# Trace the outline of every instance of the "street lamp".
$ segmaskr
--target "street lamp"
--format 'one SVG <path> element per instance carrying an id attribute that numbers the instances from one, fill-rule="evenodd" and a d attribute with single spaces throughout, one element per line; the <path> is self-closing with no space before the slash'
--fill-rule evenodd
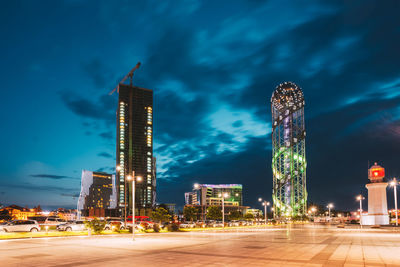
<path id="1" fill-rule="evenodd" d="M 135 176 L 135 172 L 133 170 L 132 172 L 132 176 L 130 175 L 127 176 L 127 180 L 130 181 L 132 181 L 132 237 L 134 241 L 135 239 L 135 184 L 137 180 L 139 182 L 142 181 L 142 177 L 140 176 Z"/>
<path id="2" fill-rule="evenodd" d="M 396 178 L 392 178 L 394 179 L 390 182 L 390 186 L 393 186 L 394 188 L 394 193 L 395 209 L 395 214 L 396 222 L 396 226 L 398 226 L 398 217 L 397 200 L 397 186 L 398 182 L 397 182 Z"/>
<path id="3" fill-rule="evenodd" d="M 224 204 L 224 199 L 230 195 L 227 193 L 221 193 L 223 194 L 219 194 L 219 197 L 223 198 L 222 199 L 222 215 L 223 229 L 225 225 L 225 223 L 224 225 L 225 219 Z"/>
<path id="4" fill-rule="evenodd" d="M 362 200 L 365 199 L 361 194 L 358 196 L 357 197 L 358 202 L 359 200 L 360 206 L 360 227 L 362 227 Z"/>
<path id="5" fill-rule="evenodd" d="M 259 198 L 258 201 L 261 202 L 262 202 L 262 204 L 264 207 L 265 221 L 266 226 L 267 224 L 267 208 L 270 204 L 270 202 L 264 201 L 261 199 L 263 198 Z"/>
<path id="6" fill-rule="evenodd" d="M 331 208 L 333 208 L 333 204 L 331 203 L 330 202 L 327 206 L 327 207 L 329 210 L 329 222 L 331 219 Z"/>

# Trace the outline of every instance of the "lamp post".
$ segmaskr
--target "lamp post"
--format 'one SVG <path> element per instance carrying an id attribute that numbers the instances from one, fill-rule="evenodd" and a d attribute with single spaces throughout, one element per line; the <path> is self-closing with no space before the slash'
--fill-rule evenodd
<path id="1" fill-rule="evenodd" d="M 359 200 L 360 206 L 360 226 L 362 229 L 362 200 L 365 199 L 361 194 L 358 196 L 357 195 L 357 200 Z"/>
<path id="2" fill-rule="evenodd" d="M 223 194 L 218 194 L 220 195 L 218 196 L 222 198 L 222 218 L 223 228 L 225 227 L 225 223 L 224 225 L 225 219 L 224 204 L 224 199 L 229 196 L 228 193 L 221 193 Z"/>
<path id="3" fill-rule="evenodd" d="M 397 186 L 398 182 L 397 182 L 396 178 L 392 178 L 394 179 L 390 182 L 390 185 L 394 187 L 394 194 L 395 208 L 395 212 L 396 226 L 398 226 L 398 217 L 397 200 Z"/>
<path id="4" fill-rule="evenodd" d="M 264 207 L 265 221 L 266 226 L 267 224 L 267 208 L 270 204 L 271 203 L 267 201 L 263 201 L 262 198 L 259 198 L 258 201 L 261 202 L 262 202 L 262 204 Z"/>
<path id="5" fill-rule="evenodd" d="M 329 221 L 331 221 L 331 208 L 333 208 L 333 204 L 331 203 L 330 202 L 327 206 L 327 207 L 329 211 Z"/>
<path id="6" fill-rule="evenodd" d="M 142 177 L 140 176 L 136 176 L 135 178 L 135 173 L 136 172 L 132 171 L 132 176 L 127 176 L 127 180 L 130 181 L 132 181 L 132 236 L 133 242 L 135 239 L 135 186 L 136 180 L 140 182 L 142 179 Z"/>

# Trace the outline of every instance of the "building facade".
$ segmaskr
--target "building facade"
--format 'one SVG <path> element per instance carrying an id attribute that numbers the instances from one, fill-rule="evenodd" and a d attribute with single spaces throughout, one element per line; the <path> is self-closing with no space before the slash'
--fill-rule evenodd
<path id="1" fill-rule="evenodd" d="M 135 203 L 137 214 L 148 215 L 155 206 L 156 200 L 156 163 L 153 154 L 153 91 L 148 89 L 136 87 L 131 85 L 119 84 L 119 99 L 117 113 L 117 165 L 119 170 L 117 171 L 118 207 L 122 216 L 129 215 L 132 209 L 132 182 L 127 180 L 129 176 L 141 177 L 143 181 L 136 181 L 135 186 Z"/>
<path id="2" fill-rule="evenodd" d="M 192 192 L 185 193 L 185 205 L 196 205 L 209 206 L 213 205 L 220 206 L 222 205 L 222 200 L 221 195 L 227 193 L 228 196 L 224 199 L 224 204 L 228 206 L 243 206 L 242 195 L 242 184 L 195 184 Z"/>
<path id="3" fill-rule="evenodd" d="M 117 200 L 115 175 L 110 174 L 102 172 L 95 172 L 84 170 L 82 172 L 81 186 L 81 190 L 79 198 L 77 207 L 80 212 L 84 215 L 88 216 L 96 210 L 115 209 L 117 205 Z"/>
<path id="4" fill-rule="evenodd" d="M 273 203 L 274 213 L 276 217 L 287 217 L 302 216 L 307 213 L 306 167 L 307 166 L 305 154 L 305 134 L 304 107 L 305 103 L 302 90 L 295 84 L 291 82 L 286 82 L 277 86 L 271 98 L 272 120 L 272 147 L 273 195 Z"/>

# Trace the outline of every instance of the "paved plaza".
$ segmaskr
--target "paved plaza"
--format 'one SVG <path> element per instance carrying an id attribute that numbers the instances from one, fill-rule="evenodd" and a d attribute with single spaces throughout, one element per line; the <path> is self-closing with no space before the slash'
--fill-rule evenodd
<path id="1" fill-rule="evenodd" d="M 330 227 L 306 225 L 304 226 L 287 226 L 279 228 L 234 230 L 151 234 L 138 235 L 136 241 L 132 241 L 130 235 L 112 236 L 27 239 L 21 240 L 0 241 L 0 258 L 1 266 L 139 266 L 400 266 L 400 233 L 383 229 L 342 229 Z"/>

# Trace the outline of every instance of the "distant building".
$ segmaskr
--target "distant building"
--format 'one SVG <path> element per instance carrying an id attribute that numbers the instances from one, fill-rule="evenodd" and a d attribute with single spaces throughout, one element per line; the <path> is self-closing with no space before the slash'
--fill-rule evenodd
<path id="1" fill-rule="evenodd" d="M 176 214 L 176 204 L 174 203 L 165 203 L 167 204 L 162 204 L 171 212 L 169 213 Z"/>
<path id="2" fill-rule="evenodd" d="M 1 210 L 6 210 L 8 211 L 8 215 L 12 218 L 11 219 L 23 220 L 27 220 L 29 216 L 30 217 L 36 215 L 36 211 L 33 209 L 26 208 L 15 205 L 11 205 L 9 206 L 4 208 Z"/>
<path id="3" fill-rule="evenodd" d="M 76 220 L 77 218 L 77 210 L 73 209 L 67 209 L 59 208 L 56 213 L 57 216 L 66 221 Z"/>
<path id="4" fill-rule="evenodd" d="M 122 216 L 126 212 L 128 216 L 132 209 L 132 182 L 126 178 L 133 175 L 143 177 L 141 182 L 137 181 L 135 185 L 135 206 L 138 215 L 149 215 L 156 204 L 156 163 L 153 154 L 153 90 L 142 88 L 130 85 L 119 84 L 119 99 L 117 113 L 117 165 L 120 169 L 117 173 L 118 203 L 118 207 Z"/>
<path id="5" fill-rule="evenodd" d="M 83 215 L 88 216 L 105 217 L 105 210 L 114 209 L 116 208 L 116 194 L 115 179 L 115 175 L 108 174 L 103 172 L 95 172 L 84 170 L 82 171 L 81 190 L 80 195 L 78 201 L 78 209 Z"/>
<path id="6" fill-rule="evenodd" d="M 226 214 L 228 214 L 233 211 L 240 211 L 243 215 L 245 210 L 250 207 L 243 206 L 242 190 L 242 184 L 195 184 L 193 188 L 192 192 L 185 192 L 185 203 L 186 205 L 198 207 L 200 214 L 200 219 L 205 220 L 207 208 L 210 206 L 222 206 L 222 194 L 228 194 L 224 199 L 224 206 Z"/>
<path id="7" fill-rule="evenodd" d="M 245 214 L 249 213 L 253 215 L 256 219 L 258 217 L 262 217 L 263 215 L 263 211 L 259 209 L 246 209 L 244 213 Z"/>
<path id="8" fill-rule="evenodd" d="M 209 206 L 213 205 L 222 206 L 222 199 L 220 195 L 227 193 L 228 195 L 223 202 L 227 206 L 242 206 L 243 202 L 242 197 L 242 184 L 195 184 L 192 192 L 185 193 L 185 205 L 202 205 Z"/>

